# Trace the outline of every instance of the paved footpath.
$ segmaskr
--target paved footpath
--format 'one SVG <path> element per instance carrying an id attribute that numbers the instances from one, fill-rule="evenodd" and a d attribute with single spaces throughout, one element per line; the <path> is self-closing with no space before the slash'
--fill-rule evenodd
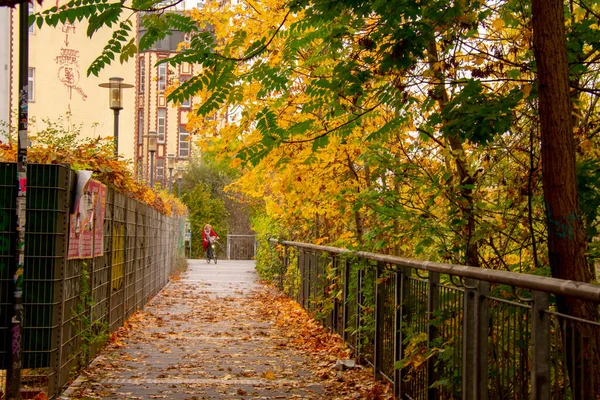
<path id="1" fill-rule="evenodd" d="M 132 327 L 124 339 L 117 339 L 95 361 L 90 369 L 84 374 L 62 395 L 61 399 L 182 399 L 189 400 L 212 399 L 329 399 L 325 388 L 308 368 L 306 361 L 298 351 L 286 346 L 288 339 L 261 311 L 260 298 L 255 296 L 255 290 L 259 287 L 253 261 L 223 261 L 208 265 L 205 260 L 189 260 L 189 269 L 179 280 L 171 283 L 151 301 L 141 313 L 132 320 Z"/>

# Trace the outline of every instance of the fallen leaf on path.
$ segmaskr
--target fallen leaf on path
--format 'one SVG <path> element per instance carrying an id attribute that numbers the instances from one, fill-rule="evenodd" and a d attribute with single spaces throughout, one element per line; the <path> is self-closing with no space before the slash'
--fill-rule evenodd
<path id="1" fill-rule="evenodd" d="M 275 379 L 275 375 L 274 372 L 270 371 L 266 371 L 268 372 L 265 372 L 264 377 L 265 379 L 269 379 L 271 380 Z"/>

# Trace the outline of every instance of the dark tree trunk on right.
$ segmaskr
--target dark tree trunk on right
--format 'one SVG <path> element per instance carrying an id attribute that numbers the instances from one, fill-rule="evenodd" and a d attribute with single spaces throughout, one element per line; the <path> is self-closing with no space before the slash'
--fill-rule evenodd
<path id="1" fill-rule="evenodd" d="M 539 90 L 539 108 L 541 131 L 544 196 L 547 214 L 549 259 L 552 275 L 557 278 L 588 282 L 593 280 L 594 276 L 586 258 L 586 239 L 579 206 L 576 182 L 576 165 L 572 118 L 564 19 L 564 5 L 562 0 L 532 0 L 534 40 L 534 51 L 537 67 Z M 567 360 L 577 369 L 569 372 L 575 398 L 587 399 L 599 394 L 597 337 L 592 328 L 583 324 L 576 324 L 574 331 L 563 332 L 567 345 Z M 598 320 L 598 312 L 595 304 L 562 297 L 557 299 L 559 312 L 594 321 Z M 595 380 L 595 385 L 585 385 L 575 377 L 590 373 L 585 379 L 589 382 Z M 572 345 L 582 343 L 581 348 Z"/>

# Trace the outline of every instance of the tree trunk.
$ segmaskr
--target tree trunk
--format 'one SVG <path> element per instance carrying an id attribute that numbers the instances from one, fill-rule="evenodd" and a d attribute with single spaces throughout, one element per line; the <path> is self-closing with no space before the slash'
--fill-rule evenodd
<path id="1" fill-rule="evenodd" d="M 544 197 L 546 206 L 548 230 L 548 245 L 550 268 L 554 277 L 585 282 L 590 282 L 594 277 L 585 257 L 586 239 L 580 212 L 576 182 L 576 169 L 575 148 L 573 135 L 564 18 L 563 0 L 532 0 L 533 29 L 534 33 L 534 51 L 537 67 L 539 90 L 539 110 L 541 125 L 541 145 Z M 584 324 L 574 324 L 575 330 L 564 332 L 567 345 L 567 359 L 574 369 L 569 371 L 574 398 L 581 399 L 595 398 L 595 394 L 600 395 L 600 391 L 593 387 L 600 384 L 598 376 L 585 378 L 589 381 L 595 381 L 595 385 L 583 385 L 580 379 L 573 379 L 579 375 L 589 374 L 594 370 L 594 375 L 598 375 L 598 359 L 597 338 L 592 328 Z M 556 300 L 559 312 L 594 321 L 598 320 L 598 312 L 595 304 L 563 297 Z M 581 349 L 575 343 L 584 343 Z"/>

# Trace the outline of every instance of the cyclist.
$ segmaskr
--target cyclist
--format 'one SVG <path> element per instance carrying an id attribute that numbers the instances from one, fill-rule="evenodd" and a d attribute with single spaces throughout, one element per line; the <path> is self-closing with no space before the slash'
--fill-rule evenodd
<path id="1" fill-rule="evenodd" d="M 219 239 L 219 237 L 212 228 L 210 224 L 206 224 L 203 229 L 202 233 L 203 241 L 203 245 L 205 253 L 208 256 L 207 252 L 209 251 L 209 244 Z M 213 257 L 214 259 L 214 255 L 212 255 Z"/>

